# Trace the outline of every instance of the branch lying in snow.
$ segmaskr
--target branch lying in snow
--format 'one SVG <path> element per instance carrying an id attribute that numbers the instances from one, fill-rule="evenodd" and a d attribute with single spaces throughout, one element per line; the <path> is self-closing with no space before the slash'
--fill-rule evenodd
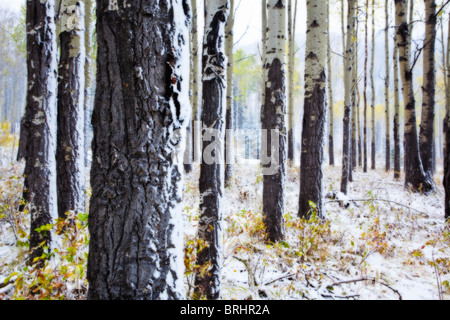
<path id="1" fill-rule="evenodd" d="M 239 258 L 235 256 L 232 257 L 242 263 L 243 263 L 247 271 L 248 275 L 248 280 L 251 291 L 255 292 L 255 289 L 258 285 L 256 281 L 255 277 L 251 268 L 250 261 Z"/>
<path id="2" fill-rule="evenodd" d="M 428 217 L 430 216 L 424 212 L 421 211 L 403 204 L 399 203 L 395 201 L 383 199 L 350 199 L 352 200 L 347 200 L 345 201 L 352 202 L 372 202 L 370 201 L 381 202 L 392 203 L 402 207 L 406 208 L 410 210 L 413 210 Z M 325 202 L 328 203 L 338 202 L 340 203 L 344 201 L 345 200 L 332 200 Z"/>
<path id="3" fill-rule="evenodd" d="M 336 295 L 331 295 L 321 294 L 322 297 L 336 299 L 334 298 L 343 299 L 347 299 L 360 297 L 361 296 L 357 294 L 357 295 L 340 296 Z"/>
<path id="4" fill-rule="evenodd" d="M 398 290 L 395 289 L 383 282 L 377 280 L 373 278 L 363 277 L 363 278 L 351 280 L 336 282 L 326 287 L 329 289 L 329 290 L 335 286 L 341 285 L 342 284 L 346 284 L 360 282 L 368 281 L 372 281 L 372 284 L 376 284 L 378 282 L 379 284 L 388 288 L 398 295 L 400 301 L 401 299 L 402 301 L 402 297 Z"/>
<path id="5" fill-rule="evenodd" d="M 287 275 L 280 277 L 276 279 L 270 281 L 264 284 L 265 286 L 268 285 L 272 284 L 278 281 L 282 280 L 286 278 L 294 277 L 296 275 L 294 274 L 287 274 Z"/>

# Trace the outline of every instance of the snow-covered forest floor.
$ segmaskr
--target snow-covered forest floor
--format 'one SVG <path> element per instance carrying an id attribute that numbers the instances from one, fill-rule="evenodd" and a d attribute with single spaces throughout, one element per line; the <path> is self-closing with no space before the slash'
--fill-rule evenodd
<path id="1" fill-rule="evenodd" d="M 400 299 L 449 299 L 450 243 L 449 229 L 444 222 L 444 197 L 440 172 L 436 176 L 437 191 L 429 195 L 416 194 L 404 189 L 402 180 L 394 181 L 392 173 L 386 174 L 384 170 L 370 171 L 366 174 L 357 168 L 347 197 L 337 193 L 337 201 L 330 198 L 340 188 L 341 167 L 325 167 L 326 218 L 324 222 L 314 217 L 308 222 L 297 218 L 299 183 L 299 168 L 288 169 L 286 188 L 287 212 L 285 216 L 286 241 L 273 245 L 265 244 L 261 210 L 262 176 L 257 161 L 234 165 L 234 179 L 224 195 L 224 220 L 223 299 Z M 55 261 L 41 272 L 25 266 L 27 215 L 14 209 L 20 200 L 22 184 L 22 165 L 3 163 L 0 167 L 0 299 L 23 298 L 35 298 L 84 299 L 87 285 L 86 270 L 88 236 L 85 215 L 80 216 L 74 229 L 76 236 L 59 238 L 59 248 L 52 253 Z M 184 218 L 186 253 L 185 257 L 186 275 L 185 280 L 188 299 L 192 293 L 193 273 L 199 269 L 195 267 L 195 255 L 197 243 L 195 239 L 199 200 L 198 182 L 199 168 L 185 178 Z"/>
<path id="2" fill-rule="evenodd" d="M 286 241 L 272 246 L 266 244 L 263 239 L 261 204 L 262 186 L 262 176 L 257 162 L 235 166 L 233 184 L 225 193 L 223 298 L 228 299 L 366 299 L 439 299 L 438 282 L 442 299 L 450 299 L 449 280 L 450 236 L 444 222 L 444 203 L 442 183 L 436 178 L 437 191 L 427 196 L 409 192 L 404 189 L 402 181 L 394 181 L 392 173 L 387 174 L 383 170 L 371 171 L 366 174 L 357 168 L 349 188 L 348 201 L 338 202 L 326 198 L 326 222 L 313 218 L 309 222 L 298 220 L 297 216 L 299 191 L 299 169 L 289 169 L 286 187 Z M 195 235 L 198 206 L 198 170 L 187 176 L 187 190 L 185 199 L 187 215 L 186 225 L 187 237 L 192 241 Z M 325 167 L 325 194 L 340 190 L 341 167 Z M 337 198 L 346 199 L 341 194 Z"/>

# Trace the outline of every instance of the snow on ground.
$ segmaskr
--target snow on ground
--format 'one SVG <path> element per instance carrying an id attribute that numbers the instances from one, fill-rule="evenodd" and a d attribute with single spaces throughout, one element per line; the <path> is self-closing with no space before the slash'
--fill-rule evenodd
<path id="1" fill-rule="evenodd" d="M 225 193 L 225 254 L 223 274 L 223 299 L 415 299 L 422 300 L 439 299 L 438 285 L 450 280 L 448 273 L 450 252 L 448 232 L 444 238 L 446 227 L 444 221 L 444 192 L 439 179 L 443 173 L 438 173 L 436 192 L 429 195 L 414 194 L 403 187 L 403 180 L 395 181 L 392 173 L 386 173 L 382 170 L 363 172 L 358 168 L 354 174 L 354 182 L 350 184 L 347 199 L 352 200 L 347 208 L 342 207 L 338 201 L 326 198 L 326 222 L 314 221 L 302 224 L 297 217 L 299 190 L 299 169 L 288 169 L 286 205 L 286 241 L 272 246 L 265 243 L 258 228 L 262 215 L 261 211 L 262 177 L 257 161 L 234 166 L 234 177 L 232 185 Z M 194 237 L 196 230 L 196 218 L 199 198 L 197 185 L 199 168 L 195 168 L 194 172 L 186 177 L 187 187 L 184 200 L 186 209 L 185 230 L 188 237 Z M 325 192 L 339 191 L 341 167 L 325 167 Z M 443 285 L 442 298 L 448 299 L 450 295 L 449 289 Z"/>
<path id="2" fill-rule="evenodd" d="M 403 179 L 395 182 L 392 172 L 388 174 L 381 170 L 364 173 L 358 168 L 354 174 L 354 182 L 349 185 L 349 194 L 345 197 L 339 193 L 341 167 L 326 167 L 324 177 L 325 194 L 337 193 L 337 199 L 325 199 L 325 221 L 316 219 L 306 222 L 297 218 L 299 190 L 299 168 L 288 168 L 286 190 L 285 241 L 277 244 L 265 244 L 262 208 L 262 174 L 257 160 L 234 165 L 234 176 L 231 187 L 225 190 L 224 203 L 224 260 L 222 285 L 223 299 L 359 299 L 368 300 L 391 299 L 408 299 L 425 300 L 450 298 L 448 283 L 450 279 L 450 237 L 444 223 L 444 193 L 441 180 L 442 171 L 436 175 L 436 192 L 429 195 L 412 193 L 403 187 Z M 193 273 L 195 262 L 195 238 L 198 219 L 199 195 L 198 187 L 199 167 L 195 166 L 193 173 L 187 175 L 183 202 L 185 241 L 188 249 L 185 262 L 187 269 L 185 280 L 187 292 L 192 294 Z M 19 178 L 21 170 L 20 164 L 0 169 L 0 187 L 1 205 L 8 205 L 8 199 L 19 194 L 22 182 Z M 18 253 L 14 245 L 15 237 L 7 223 L 0 223 L 0 269 L 7 266 Z M 0 283 L 8 276 L 0 273 Z M 442 293 L 440 298 L 438 285 Z"/>

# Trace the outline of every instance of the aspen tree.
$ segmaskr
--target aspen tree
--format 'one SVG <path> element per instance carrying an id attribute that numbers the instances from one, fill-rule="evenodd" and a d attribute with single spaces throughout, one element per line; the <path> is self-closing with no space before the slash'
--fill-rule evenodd
<path id="1" fill-rule="evenodd" d="M 56 175 L 56 165 L 55 161 L 56 147 L 56 127 L 57 108 L 56 103 L 57 81 L 56 77 L 57 69 L 57 54 L 55 17 L 55 4 L 53 0 L 26 0 L 27 61 L 28 82 L 25 112 L 21 123 L 20 142 L 18 154 L 18 160 L 25 159 L 24 201 L 30 205 L 30 253 L 29 260 L 32 264 L 35 257 L 39 257 L 43 254 L 45 246 L 51 246 L 51 233 L 37 232 L 36 229 L 53 222 L 57 218 Z"/>
<path id="2" fill-rule="evenodd" d="M 203 143 L 203 158 L 200 171 L 200 214 L 198 230 L 198 237 L 202 242 L 204 247 L 197 255 L 196 264 L 207 268 L 204 272 L 196 274 L 195 283 L 194 297 L 199 299 L 204 297 L 210 300 L 221 299 L 221 276 L 223 253 L 223 233 L 222 220 L 223 214 L 222 199 L 224 191 L 224 158 L 226 107 L 226 92 L 227 76 L 226 72 L 227 60 L 225 52 L 225 29 L 229 14 L 229 0 L 207 0 L 205 11 L 205 31 L 203 43 L 202 68 L 203 79 L 201 120 L 205 130 L 205 137 Z M 206 159 L 205 153 L 209 153 L 212 159 Z"/>
<path id="3" fill-rule="evenodd" d="M 97 87 L 92 122 L 94 130 L 93 159 L 91 173 L 92 195 L 90 203 L 89 221 L 90 240 L 87 276 L 89 283 L 88 300 L 171 300 L 184 298 L 182 207 L 184 134 L 190 118 L 189 97 L 189 32 L 190 6 L 187 0 L 114 1 L 97 0 L 97 14 L 98 64 Z"/>
<path id="4" fill-rule="evenodd" d="M 405 126 L 404 133 L 405 153 L 404 157 L 405 169 L 405 187 L 410 188 L 414 191 L 427 192 L 433 189 L 433 183 L 426 174 L 423 169 L 422 163 L 419 152 L 419 146 L 417 134 L 417 125 L 413 84 L 413 75 L 411 67 L 409 24 L 406 19 L 406 0 L 395 0 L 396 21 L 397 31 L 397 44 L 399 51 L 399 64 L 403 90 L 403 98 L 405 106 Z"/>
<path id="5" fill-rule="evenodd" d="M 387 172 L 391 170 L 391 154 L 390 147 L 391 149 L 390 136 L 390 96 L 389 91 L 390 83 L 390 62 L 389 38 L 389 0 L 385 0 L 385 53 L 386 51 L 385 58 L 385 119 L 386 123 L 385 142 L 385 171 Z"/>
<path id="6" fill-rule="evenodd" d="M 356 21 L 356 10 L 355 6 L 356 2 L 355 0 L 348 0 L 347 30 L 346 35 L 345 69 L 344 76 L 344 88 L 345 92 L 344 111 L 343 155 L 342 158 L 342 168 L 341 191 L 346 194 L 348 185 L 351 166 L 351 134 L 352 112 L 352 103 L 351 99 L 352 86 L 353 52 L 352 48 L 353 36 Z"/>
<path id="7" fill-rule="evenodd" d="M 431 176 L 433 175 L 433 171 L 434 137 L 435 105 L 436 83 L 435 45 L 436 39 L 436 25 L 437 21 L 436 12 L 436 4 L 435 0 L 425 0 L 425 16 L 426 20 L 425 29 L 425 35 L 423 53 L 423 82 L 422 89 L 423 95 L 421 121 L 419 135 L 419 147 L 423 168 L 426 173 Z"/>
<path id="8" fill-rule="evenodd" d="M 328 15 L 325 2 L 320 2 L 309 0 L 307 2 L 307 33 L 305 57 L 305 97 L 303 122 L 300 183 L 300 187 L 299 216 L 303 218 L 308 217 L 313 209 L 319 217 L 323 217 L 323 171 L 322 167 L 323 157 L 323 142 L 325 137 L 326 115 L 327 108 L 326 95 L 326 75 L 325 71 L 327 55 L 327 37 Z M 311 208 L 311 202 L 315 204 Z"/>
<path id="9" fill-rule="evenodd" d="M 85 8 L 83 2 L 76 0 L 61 0 L 60 35 L 60 50 L 58 86 L 57 143 L 56 163 L 57 171 L 58 217 L 64 219 L 69 211 L 84 212 L 85 204 L 85 106 L 84 102 L 85 96 L 85 65 L 86 61 L 85 40 Z"/>
<path id="10" fill-rule="evenodd" d="M 269 174 L 265 174 L 263 180 L 263 202 L 264 222 L 267 229 L 268 236 L 268 240 L 272 242 L 276 242 L 284 239 L 284 232 L 283 217 L 285 213 L 285 193 L 287 146 L 285 117 L 287 112 L 286 97 L 286 36 L 287 32 L 286 27 L 286 0 L 269 0 L 267 7 L 268 22 L 267 27 L 266 59 L 264 64 L 266 84 L 265 85 L 265 98 L 264 105 L 261 115 L 262 129 L 267 133 L 267 152 L 270 159 L 269 163 L 263 163 L 263 168 L 267 170 L 272 167 L 276 168 Z M 279 141 L 272 141 L 272 133 L 277 133 L 273 136 Z"/>

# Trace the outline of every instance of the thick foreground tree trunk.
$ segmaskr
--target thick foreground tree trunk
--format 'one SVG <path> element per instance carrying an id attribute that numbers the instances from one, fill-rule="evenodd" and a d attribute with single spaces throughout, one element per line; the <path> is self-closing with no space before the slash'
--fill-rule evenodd
<path id="1" fill-rule="evenodd" d="M 299 211 L 299 216 L 303 218 L 308 217 L 314 210 L 320 218 L 323 216 L 323 171 L 322 169 L 327 107 L 326 98 L 326 81 L 325 68 L 327 56 L 327 36 L 328 16 L 325 2 L 307 2 L 307 33 L 305 59 L 305 95 L 302 140 Z"/>
<path id="2" fill-rule="evenodd" d="M 69 211 L 84 212 L 85 206 L 85 154 L 84 150 L 85 144 L 85 107 L 84 103 L 85 89 L 84 75 L 85 69 L 85 13 L 84 3 L 77 0 L 63 0 L 61 5 L 60 50 L 58 87 L 58 108 L 57 151 L 56 155 L 57 171 L 58 217 L 64 219 Z"/>
<path id="3" fill-rule="evenodd" d="M 403 96 L 405 107 L 405 127 L 404 131 L 405 155 L 405 187 L 413 189 L 415 191 L 427 192 L 433 189 L 433 184 L 424 171 L 420 157 L 417 133 L 417 126 L 413 85 L 413 77 L 410 60 L 410 40 L 409 27 L 406 18 L 406 0 L 395 0 L 397 35 L 397 44 L 399 51 L 399 60 L 403 91 Z"/>
<path id="4" fill-rule="evenodd" d="M 27 28 L 27 54 L 28 88 L 25 113 L 22 121 L 18 159 L 25 159 L 25 165 L 24 200 L 30 204 L 29 212 L 31 217 L 30 238 L 30 254 L 29 261 L 32 262 L 34 258 L 42 255 L 44 247 L 39 245 L 44 241 L 44 246 L 50 246 L 51 238 L 51 233 L 38 233 L 35 229 L 47 224 L 52 224 L 57 217 L 56 180 L 56 166 L 55 162 L 56 144 L 56 124 L 57 110 L 56 101 L 57 81 L 56 77 L 57 59 L 56 33 L 54 17 L 54 1 L 50 0 L 46 1 L 34 0 L 27 2 L 27 12 L 26 16 Z"/>
<path id="5" fill-rule="evenodd" d="M 424 171 L 431 177 L 433 175 L 434 133 L 435 109 L 436 76 L 435 63 L 436 21 L 437 23 L 436 12 L 436 4 L 434 0 L 425 0 L 425 19 L 426 17 L 425 34 L 423 60 L 423 87 L 422 85 L 423 94 L 422 111 L 419 138 L 419 149 Z"/>
<path id="6" fill-rule="evenodd" d="M 286 42 L 286 0 L 269 0 L 268 5 L 267 49 L 265 67 L 266 78 L 265 93 L 265 101 L 261 116 L 262 129 L 268 132 L 263 131 L 263 135 L 267 134 L 267 153 L 270 159 L 269 163 L 263 163 L 263 168 L 266 170 L 263 181 L 263 204 L 264 220 L 268 235 L 268 240 L 272 242 L 276 242 L 284 239 L 284 227 L 283 223 L 285 210 L 285 196 L 284 192 L 286 175 L 286 129 L 285 118 L 287 109 L 286 100 L 286 56 L 285 52 Z M 278 142 L 272 141 L 274 131 L 278 137 Z"/>
<path id="7" fill-rule="evenodd" d="M 182 208 L 180 204 L 182 196 L 182 163 L 184 148 L 183 133 L 190 117 L 189 102 L 189 68 L 188 51 L 190 6 L 185 0 L 120 2 L 97 0 L 98 67 L 96 101 L 92 122 L 94 128 L 93 159 L 91 174 L 92 191 L 89 220 L 89 229 L 91 236 L 88 261 L 89 299 L 126 300 L 167 300 L 184 298 Z"/>
<path id="8" fill-rule="evenodd" d="M 221 276 L 223 253 L 223 239 L 222 218 L 223 214 L 222 199 L 224 191 L 224 166 L 225 158 L 224 154 L 225 134 L 226 100 L 226 68 L 227 62 L 224 45 L 225 29 L 229 13 L 229 0 L 208 0 L 206 7 L 205 33 L 203 44 L 203 103 L 201 120 L 206 131 L 203 143 L 203 152 L 204 158 L 201 165 L 200 182 L 200 217 L 198 231 L 198 237 L 203 243 L 204 248 L 198 253 L 196 264 L 205 268 L 205 272 L 196 274 L 194 295 L 196 299 L 206 298 L 210 300 L 221 299 Z"/>
<path id="9" fill-rule="evenodd" d="M 343 137 L 343 145 L 342 168 L 341 191 L 346 194 L 348 185 L 351 167 L 351 134 L 352 112 L 352 100 L 351 96 L 352 86 L 352 72 L 353 64 L 352 62 L 353 58 L 352 47 L 355 24 L 355 0 L 348 0 L 347 32 L 346 39 L 346 44 L 344 74 L 344 89 L 345 91 L 344 108 Z"/>

